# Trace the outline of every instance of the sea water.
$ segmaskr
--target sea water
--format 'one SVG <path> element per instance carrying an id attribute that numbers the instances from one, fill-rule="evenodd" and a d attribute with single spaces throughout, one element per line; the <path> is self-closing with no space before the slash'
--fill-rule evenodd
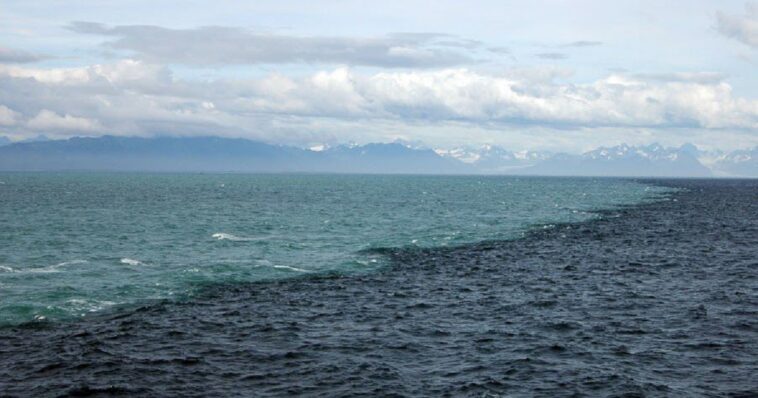
<path id="1" fill-rule="evenodd" d="M 152 300 L 184 300 L 209 286 L 281 279 L 323 273 L 373 273 L 387 262 L 376 248 L 429 248 L 461 245 L 480 241 L 515 239 L 534 228 L 550 228 L 556 224 L 583 221 L 599 216 L 594 211 L 659 199 L 668 189 L 625 179 L 450 176 L 297 175 L 78 173 L 2 173 L 0 182 L 0 324 L 14 324 L 37 320 L 69 320 L 110 309 L 125 308 Z"/>

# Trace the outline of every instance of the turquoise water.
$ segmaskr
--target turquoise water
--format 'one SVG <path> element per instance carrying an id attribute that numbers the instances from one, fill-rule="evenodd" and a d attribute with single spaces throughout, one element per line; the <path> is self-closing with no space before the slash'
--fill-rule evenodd
<path id="1" fill-rule="evenodd" d="M 15 323 L 38 319 L 71 319 L 118 305 L 130 305 L 146 300 L 188 297 L 206 285 L 277 279 L 328 271 L 348 273 L 369 272 L 383 265 L 384 259 L 363 250 L 378 247 L 434 247 L 497 239 L 515 239 L 528 230 L 556 223 L 581 221 L 597 216 L 589 211 L 658 198 L 663 189 L 627 180 L 610 179 L 562 178 L 326 175 L 144 174 L 0 173 L 0 323 Z"/>

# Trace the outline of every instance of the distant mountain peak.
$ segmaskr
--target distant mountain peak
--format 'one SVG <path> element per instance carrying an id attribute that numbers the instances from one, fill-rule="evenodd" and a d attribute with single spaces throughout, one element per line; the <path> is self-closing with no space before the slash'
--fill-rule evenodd
<path id="1" fill-rule="evenodd" d="M 679 147 L 665 147 L 657 143 L 646 145 L 634 146 L 623 143 L 616 146 L 610 147 L 601 147 L 584 153 L 582 156 L 591 159 L 617 160 L 620 159 L 641 158 L 648 159 L 652 161 L 674 161 L 679 159 L 683 156 L 688 156 L 697 159 L 699 151 L 693 144 L 685 144 Z"/>
<path id="2" fill-rule="evenodd" d="M 496 145 L 488 144 L 475 147 L 470 146 L 464 147 L 457 147 L 450 149 L 434 149 L 441 156 L 453 159 L 476 167 L 478 171 L 489 174 L 514 173 L 523 168 L 527 167 L 550 157 L 552 153 L 541 151 L 532 151 L 524 150 L 517 152 L 511 151 Z"/>
<path id="3" fill-rule="evenodd" d="M 758 177 L 758 146 L 748 149 L 736 150 L 726 154 L 722 154 L 715 159 L 710 166 L 719 175 L 733 176 L 740 177 Z"/>
<path id="4" fill-rule="evenodd" d="M 414 140 L 407 140 L 399 138 L 398 138 L 391 142 L 393 144 L 398 144 L 406 147 L 412 149 L 426 150 L 430 149 L 427 145 L 420 141 Z"/>
<path id="5" fill-rule="evenodd" d="M 313 152 L 321 152 L 329 149 L 331 147 L 327 144 L 317 144 L 309 147 L 308 150 L 309 150 Z"/>
<path id="6" fill-rule="evenodd" d="M 421 144 L 402 140 L 361 145 L 351 143 L 340 145 L 314 144 L 307 148 L 297 148 L 242 139 L 213 136 L 178 137 L 139 137 L 104 136 L 100 137 L 76 137 L 69 139 L 10 143 L 0 147 L 0 170 L 93 170 L 198 171 L 296 172 L 393 173 L 451 174 L 466 173 L 613 176 L 758 176 L 758 147 L 725 153 L 720 151 L 701 151 L 693 144 L 684 144 L 678 147 L 666 147 L 657 143 L 646 145 L 622 144 L 594 149 L 578 155 L 524 150 L 514 152 L 496 145 L 489 144 L 432 150 Z"/>

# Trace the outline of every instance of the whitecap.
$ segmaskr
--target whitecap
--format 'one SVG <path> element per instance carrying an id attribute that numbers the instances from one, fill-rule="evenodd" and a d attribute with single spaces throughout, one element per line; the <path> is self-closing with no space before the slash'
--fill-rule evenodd
<path id="1" fill-rule="evenodd" d="M 67 261 L 59 263 L 51 267 L 56 268 L 63 267 L 68 265 L 81 264 L 88 263 L 88 261 L 86 260 L 70 260 L 72 261 Z"/>
<path id="2" fill-rule="evenodd" d="M 215 233 L 210 236 L 219 240 L 241 241 L 248 241 L 255 240 L 251 238 L 239 237 L 232 234 L 224 233 L 218 232 L 220 233 Z"/>
<path id="3" fill-rule="evenodd" d="M 70 265 L 80 264 L 87 263 L 87 260 L 71 260 L 44 267 L 40 267 L 24 269 L 15 269 L 8 267 L 0 266 L 0 270 L 8 272 L 23 273 L 55 273 L 60 272 L 60 268 Z"/>
<path id="4" fill-rule="evenodd" d="M 86 299 L 79 299 L 75 298 L 66 301 L 66 302 L 71 310 L 82 312 L 96 312 L 115 305 L 117 304 L 116 302 L 104 300 Z"/>
<path id="5" fill-rule="evenodd" d="M 61 268 L 70 265 L 80 264 L 87 263 L 87 260 L 70 260 L 72 261 L 67 261 L 46 267 L 29 269 L 28 272 L 44 273 L 53 272 L 59 272 L 59 268 Z"/>
<path id="6" fill-rule="evenodd" d="M 286 269 L 299 272 L 310 272 L 310 271 L 303 269 L 289 266 L 283 265 L 275 265 L 272 267 L 279 269 Z"/>
<path id="7" fill-rule="evenodd" d="M 133 266 L 144 265 L 144 263 L 138 260 L 129 258 L 121 258 L 120 261 L 120 263 Z"/>
<path id="8" fill-rule="evenodd" d="M 55 273 L 60 272 L 57 268 L 53 266 L 48 266 L 50 267 L 45 267 L 33 268 L 22 270 L 17 270 L 14 272 L 21 273 Z"/>

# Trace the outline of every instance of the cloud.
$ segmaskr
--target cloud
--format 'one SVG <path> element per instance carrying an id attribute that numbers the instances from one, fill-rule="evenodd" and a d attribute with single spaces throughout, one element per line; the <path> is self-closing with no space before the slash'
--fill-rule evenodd
<path id="1" fill-rule="evenodd" d="M 553 52 L 550 52 L 546 53 L 539 53 L 535 55 L 539 58 L 553 60 L 558 60 L 567 59 L 568 57 L 566 54 Z"/>
<path id="2" fill-rule="evenodd" d="M 512 55 L 512 51 L 509 48 L 500 46 L 495 46 L 493 47 L 488 47 L 487 50 L 493 53 L 497 54 Z"/>
<path id="3" fill-rule="evenodd" d="M 326 37 L 308 37 L 256 32 L 231 27 L 211 26 L 192 29 L 170 29 L 157 26 L 143 25 L 108 26 L 90 22 L 73 22 L 68 28 L 77 33 L 106 36 L 114 38 L 104 43 L 108 48 L 131 52 L 133 57 L 157 63 L 176 63 L 201 66 L 222 65 L 281 64 L 332 64 L 363 65 L 385 67 L 444 67 L 471 63 L 475 60 L 465 51 L 481 46 L 479 42 L 436 33 L 401 33 L 373 38 Z"/>
<path id="4" fill-rule="evenodd" d="M 76 132 L 94 131 L 99 128 L 99 123 L 95 120 L 79 117 L 72 116 L 67 114 L 61 116 L 47 109 L 43 109 L 33 118 L 27 122 L 27 126 L 34 130 L 53 132 L 57 130 L 78 131 Z"/>
<path id="5" fill-rule="evenodd" d="M 160 90 L 160 85 L 171 80 L 171 74 L 167 68 L 134 60 L 127 59 L 111 64 L 99 64 L 87 67 L 57 68 L 35 68 L 15 66 L 0 65 L 0 76 L 6 76 L 14 78 L 27 78 L 43 83 L 58 85 L 80 86 L 99 82 L 114 85 L 119 85 L 128 82 L 147 87 L 156 87 Z"/>
<path id="6" fill-rule="evenodd" d="M 603 44 L 602 42 L 598 41 L 576 41 L 568 43 L 567 43 L 561 46 L 564 47 L 590 47 L 599 46 Z"/>
<path id="7" fill-rule="evenodd" d="M 716 28 L 722 34 L 726 36 L 737 40 L 753 48 L 758 48 L 758 3 L 747 3 L 745 6 L 746 14 L 741 16 L 728 15 L 721 12 L 716 13 Z"/>
<path id="8" fill-rule="evenodd" d="M 298 78 L 275 74 L 264 78 L 203 81 L 177 79 L 165 68 L 133 60 L 124 60 L 113 64 L 64 69 L 0 67 L 0 103 L 13 108 L 20 134 L 36 135 L 41 131 L 73 135 L 75 131 L 101 134 L 144 135 L 190 135 L 205 134 L 241 136 L 280 143 L 317 142 L 327 136 L 332 142 L 373 138 L 405 132 L 407 138 L 413 138 L 413 131 L 449 131 L 455 126 L 463 140 L 467 131 L 488 129 L 502 132 L 535 128 L 554 131 L 556 137 L 565 137 L 567 130 L 582 130 L 635 129 L 678 130 L 685 129 L 746 131 L 754 135 L 758 125 L 758 101 L 735 96 L 730 85 L 712 74 L 691 74 L 645 77 L 615 74 L 584 84 L 559 83 L 550 77 L 561 71 L 533 73 L 517 70 L 494 75 L 458 68 L 432 70 L 359 73 L 345 67 L 322 71 Z"/>
<path id="9" fill-rule="evenodd" d="M 635 79 L 665 82 L 688 82 L 706 84 L 713 84 L 721 82 L 725 80 L 726 76 L 720 73 L 714 72 L 697 72 L 693 73 L 683 72 L 677 73 L 642 73 L 633 75 Z"/>
<path id="10" fill-rule="evenodd" d="M 0 47 L 0 63 L 28 63 L 37 62 L 48 57 L 46 57 L 39 55 L 20 50 Z"/>
<path id="11" fill-rule="evenodd" d="M 7 107 L 3 105 L 0 105 L 0 126 L 11 126 L 15 124 L 20 115 L 20 114 Z"/>

